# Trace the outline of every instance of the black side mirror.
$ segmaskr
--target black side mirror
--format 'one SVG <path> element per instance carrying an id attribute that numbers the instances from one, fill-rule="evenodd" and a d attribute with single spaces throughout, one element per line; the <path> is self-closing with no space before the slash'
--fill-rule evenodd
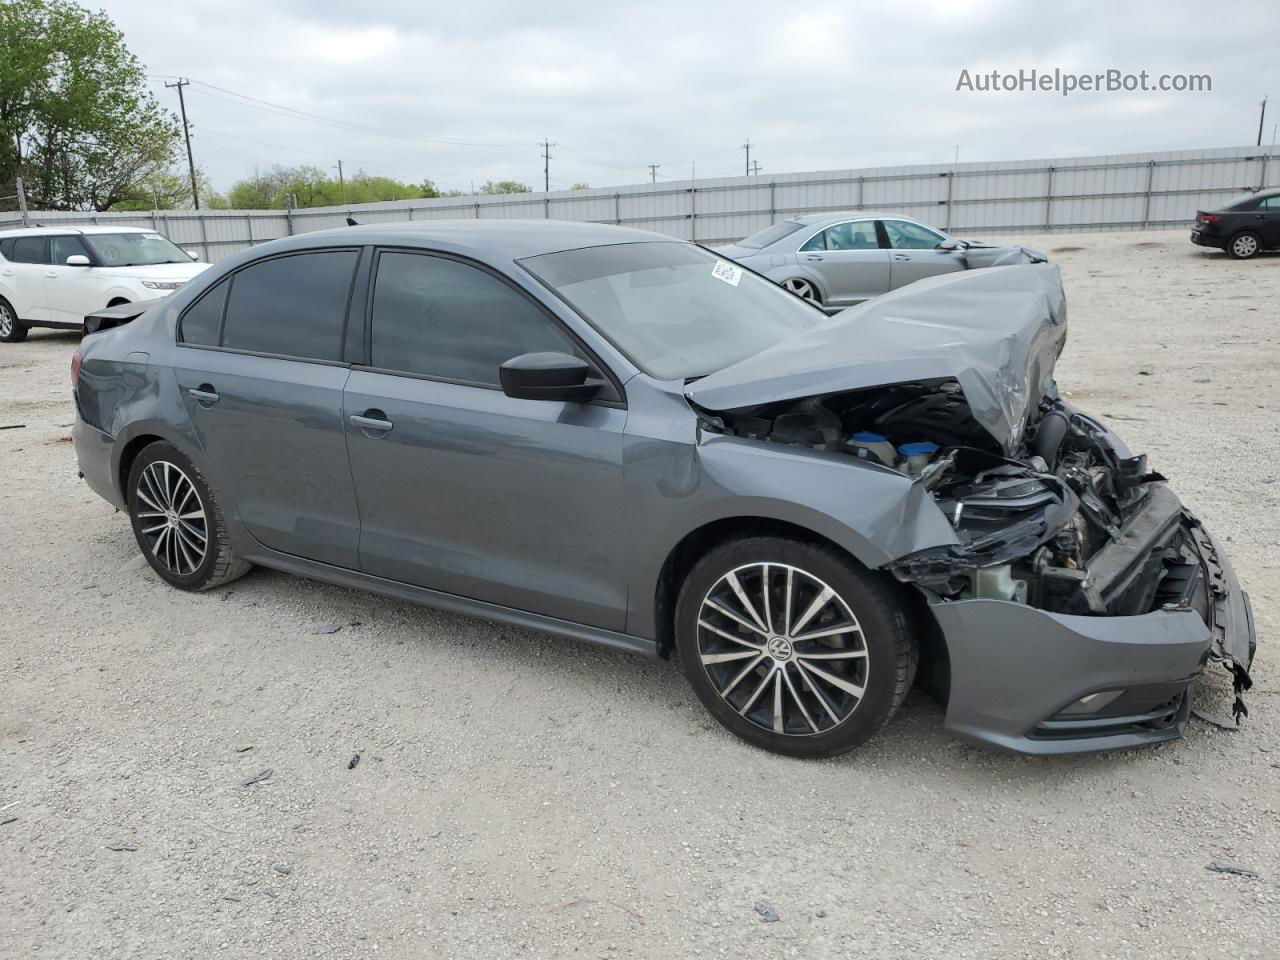
<path id="1" fill-rule="evenodd" d="M 500 366 L 500 380 L 504 393 L 511 398 L 555 401 L 584 402 L 596 395 L 603 385 L 600 381 L 587 381 L 592 368 L 585 360 L 567 354 L 551 352 L 539 352 L 520 355 L 505 362 Z"/>

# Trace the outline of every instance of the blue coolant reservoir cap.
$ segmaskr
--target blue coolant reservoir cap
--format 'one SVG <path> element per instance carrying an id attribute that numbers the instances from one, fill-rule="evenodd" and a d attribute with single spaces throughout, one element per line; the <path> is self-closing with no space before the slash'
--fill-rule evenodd
<path id="1" fill-rule="evenodd" d="M 937 444 L 930 442 L 916 442 L 899 445 L 898 451 L 902 456 L 908 458 L 921 455 L 931 455 L 937 452 L 940 448 Z"/>
<path id="2" fill-rule="evenodd" d="M 851 438 L 851 442 L 862 444 L 882 443 L 887 442 L 887 437 L 874 433 L 875 432 L 861 431 L 853 434 Z"/>

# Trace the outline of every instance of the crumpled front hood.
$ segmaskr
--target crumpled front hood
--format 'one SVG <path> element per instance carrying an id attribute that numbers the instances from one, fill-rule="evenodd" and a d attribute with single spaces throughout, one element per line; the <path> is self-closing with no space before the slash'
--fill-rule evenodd
<path id="1" fill-rule="evenodd" d="M 694 404 L 711 411 L 737 410 L 774 402 L 924 380 L 953 379 L 959 383 L 975 420 L 1011 455 L 1020 445 L 1028 417 L 1052 385 L 1052 372 L 1066 337 L 1066 304 L 1058 267 L 1047 262 L 952 273 L 920 281 L 840 313 L 823 324 L 688 385 L 686 395 Z"/>

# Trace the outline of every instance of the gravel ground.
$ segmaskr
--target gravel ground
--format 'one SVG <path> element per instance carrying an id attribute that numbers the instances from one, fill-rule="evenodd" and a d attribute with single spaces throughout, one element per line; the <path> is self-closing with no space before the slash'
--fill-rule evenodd
<path id="1" fill-rule="evenodd" d="M 1136 450 L 1144 450 L 1223 540 L 1254 599 L 1261 642 L 1251 716 L 1237 733 L 1194 720 L 1185 741 L 1147 751 L 1041 761 L 970 748 L 942 734 L 940 708 L 916 692 L 882 735 L 854 755 L 828 762 L 793 761 L 748 748 L 713 724 L 673 667 L 264 571 L 208 595 L 166 588 L 139 559 L 127 522 L 77 481 L 69 439 L 71 335 L 37 331 L 24 345 L 0 345 L 0 425 L 26 424 L 0 433 L 0 651 L 5 671 L 0 703 L 0 956 L 18 958 L 392 957 L 721 956 L 1273 958 L 1280 948 L 1280 715 L 1270 639 L 1280 624 L 1277 333 L 1280 255 L 1245 264 L 1193 248 L 1179 231 L 1017 238 L 1052 253 L 1064 267 L 1073 327 L 1059 382 L 1074 402 L 1115 422 Z M 1202 708 L 1229 717 L 1228 686 L 1215 680 L 1201 696 Z M 1258 878 L 1210 873 L 1210 862 L 1250 867 Z"/>

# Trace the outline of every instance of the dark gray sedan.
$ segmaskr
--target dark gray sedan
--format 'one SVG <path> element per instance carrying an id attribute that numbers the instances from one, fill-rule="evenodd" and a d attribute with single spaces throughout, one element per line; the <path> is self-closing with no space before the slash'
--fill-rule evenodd
<path id="1" fill-rule="evenodd" d="M 1044 255 L 1024 247 L 991 245 L 954 238 L 926 224 L 898 214 L 870 211 L 850 211 L 807 215 L 783 220 L 733 245 L 715 248 L 716 252 L 746 266 L 831 313 L 927 277 L 976 268 L 1048 261 Z"/>
<path id="2" fill-rule="evenodd" d="M 702 703 L 732 732 L 758 746 L 796 755 L 832 755 L 859 745 L 887 723 L 916 677 L 945 701 L 947 728 L 974 740 L 1035 754 L 1102 749 L 1166 741 L 1184 731 L 1195 677 L 1210 663 L 1225 667 L 1244 691 L 1255 644 L 1249 605 L 1222 550 L 1161 479 L 1099 422 L 1056 398 L 1051 369 L 1065 337 L 1065 307 L 1055 266 L 997 268 L 930 279 L 834 318 L 706 249 L 642 231 L 564 222 L 466 221 L 362 227 L 297 236 L 256 247 L 216 266 L 162 303 L 92 316 L 72 367 L 75 451 L 86 483 L 129 515 L 138 545 L 157 575 L 181 590 L 217 588 L 257 565 L 652 656 L 675 654 Z"/>

